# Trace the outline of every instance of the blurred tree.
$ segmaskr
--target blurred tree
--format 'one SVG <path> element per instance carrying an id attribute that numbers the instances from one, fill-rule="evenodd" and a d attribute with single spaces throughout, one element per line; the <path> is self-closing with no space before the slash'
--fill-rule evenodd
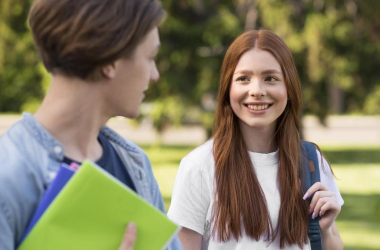
<path id="1" fill-rule="evenodd" d="M 376 70 L 380 65 L 380 37 L 377 31 L 380 30 L 380 19 L 377 11 L 380 6 L 380 1 L 332 0 L 328 1 L 322 0 L 308 0 L 302 1 L 290 0 L 286 1 L 274 0 L 265 1 L 260 0 L 258 6 L 263 26 L 272 30 L 284 38 L 294 54 L 297 66 L 300 72 L 304 93 L 305 111 L 317 115 L 322 122 L 328 113 L 342 113 L 365 112 L 364 103 L 366 99 L 375 99 L 376 92 L 370 92 L 379 82 Z"/>
<path id="2" fill-rule="evenodd" d="M 1 0 L 0 3 L 0 112 L 20 112 L 22 107 L 28 107 L 28 103 L 40 102 L 44 92 L 42 87 L 41 89 L 42 72 L 34 46 L 32 36 L 28 30 L 26 22 L 31 1 L 29 0 Z"/>
<path id="3" fill-rule="evenodd" d="M 177 105 L 183 106 L 183 121 L 192 122 L 199 121 L 207 128 L 210 136 L 214 106 L 206 101 L 211 99 L 215 101 L 218 86 L 220 67 L 227 47 L 244 29 L 244 24 L 247 12 L 242 7 L 240 1 L 229 0 L 225 1 L 212 0 L 208 1 L 198 0 L 164 0 L 163 5 L 168 14 L 167 18 L 160 28 L 162 44 L 157 62 L 161 77 L 158 84 L 152 85 L 148 93 L 147 101 L 160 100 L 168 96 L 179 96 Z M 177 117 L 168 117 L 167 110 L 155 108 L 154 112 L 160 112 L 153 117 L 160 117 L 170 124 Z"/>
<path id="4" fill-rule="evenodd" d="M 230 43 L 245 30 L 262 27 L 272 30 L 285 40 L 293 53 L 303 86 L 304 96 L 304 109 L 306 113 L 315 114 L 323 121 L 328 113 L 353 113 L 380 114 L 379 91 L 380 82 L 377 71 L 380 66 L 380 19 L 378 12 L 380 1 L 374 0 L 361 1 L 356 0 L 193 0 L 161 0 L 168 15 L 160 28 L 162 44 L 157 63 L 161 76 L 159 83 L 151 86 L 146 99 L 148 103 L 141 113 L 150 117 L 158 131 L 162 132 L 169 124 L 188 123 L 201 123 L 207 128 L 210 136 L 221 65 L 224 55 Z M 31 37 L 26 25 L 27 11 L 32 0 L 0 0 L 0 112 L 9 111 L 19 112 L 24 109 L 33 110 L 38 105 L 49 83 L 49 76 L 38 61 Z"/>
<path id="5" fill-rule="evenodd" d="M 213 0 L 163 0 L 164 6 L 168 13 L 168 17 L 161 27 L 162 48 L 158 58 L 158 66 L 161 73 L 160 83 L 151 88 L 148 100 L 159 100 L 165 96 L 178 95 L 185 112 L 182 118 L 186 120 L 186 110 L 198 105 L 200 113 L 198 119 L 210 131 L 214 107 L 204 103 L 205 96 L 216 98 L 220 69 L 224 54 L 230 43 L 246 29 L 258 28 L 262 27 L 272 30 L 285 40 L 293 53 L 303 86 L 305 113 L 316 114 L 322 123 L 328 113 L 348 113 L 359 112 L 380 114 L 380 109 L 365 108 L 364 104 L 371 105 L 378 95 L 378 91 L 373 91 L 379 82 L 376 70 L 380 63 L 380 42 L 378 30 L 380 30 L 380 20 L 376 10 L 380 7 L 380 1 L 333 0 L 329 1 L 321 0 L 227 0 L 223 1 Z M 173 119 L 162 114 L 155 117 L 165 117 L 166 123 L 170 123 Z"/>

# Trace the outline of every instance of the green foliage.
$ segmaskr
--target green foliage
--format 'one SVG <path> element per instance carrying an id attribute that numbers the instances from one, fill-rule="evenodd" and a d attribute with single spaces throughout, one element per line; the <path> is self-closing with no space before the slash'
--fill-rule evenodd
<path id="1" fill-rule="evenodd" d="M 163 1 L 164 8 L 168 13 L 168 17 L 162 25 L 160 30 L 161 36 L 161 47 L 157 62 L 161 77 L 159 84 L 151 86 L 147 96 L 147 101 L 159 106 L 154 109 L 154 123 L 158 130 L 162 130 L 163 124 L 174 122 L 171 118 L 182 118 L 181 123 L 188 119 L 187 113 L 194 108 L 201 112 L 213 112 L 202 105 L 202 98 L 209 93 L 215 98 L 218 86 L 220 66 L 223 59 L 223 55 L 231 41 L 243 31 L 242 18 L 236 14 L 236 3 L 232 1 L 221 2 L 215 1 Z M 165 112 L 168 112 L 168 106 L 160 104 L 169 96 L 176 96 L 178 102 L 171 107 L 187 107 L 182 109 L 183 115 L 179 114 L 169 117 L 159 110 L 163 110 L 162 106 L 166 107 Z M 200 115 L 198 122 L 203 123 L 210 131 L 211 127 L 210 119 L 203 119 L 204 115 Z M 152 111 L 146 114 L 152 115 Z"/>
<path id="2" fill-rule="evenodd" d="M 42 76 L 39 69 L 40 65 L 38 61 L 38 57 L 34 47 L 32 36 L 28 30 L 26 22 L 29 8 L 31 1 L 20 0 L 8 1 L 4 0 L 0 2 L 0 90 L 0 112 L 19 112 L 25 103 L 33 100 L 33 102 L 41 100 L 44 93 L 41 87 L 41 82 Z"/>
<path id="3" fill-rule="evenodd" d="M 149 111 L 148 116 L 152 119 L 154 127 L 161 133 L 165 128 L 171 124 L 179 125 L 182 119 L 181 119 L 184 113 L 184 107 L 182 104 L 180 99 L 176 96 L 169 96 L 156 101 L 152 103 L 152 107 Z"/>
<path id="4" fill-rule="evenodd" d="M 364 103 L 366 99 L 374 99 L 369 91 L 376 82 L 376 74 L 375 65 L 380 65 L 380 38 L 375 30 L 380 24 L 379 16 L 372 10 L 380 7 L 380 1 L 345 1 L 341 0 L 325 1 L 301 1 L 259 0 L 258 4 L 261 15 L 260 19 L 263 26 L 275 32 L 285 40 L 293 52 L 300 75 L 303 87 L 306 112 L 316 114 L 323 121 L 329 112 L 342 113 L 364 111 Z M 369 55 L 369 51 L 374 54 Z"/>
<path id="5" fill-rule="evenodd" d="M 374 89 L 371 93 L 366 99 L 364 106 L 364 112 L 367 114 L 372 115 L 379 114 L 380 112 L 380 83 L 378 83 L 375 87 L 374 85 Z"/>
<path id="6" fill-rule="evenodd" d="M 198 113 L 198 120 L 190 119 L 192 123 L 197 122 L 203 124 L 210 133 L 215 105 L 210 107 L 204 103 L 204 96 L 210 96 L 216 100 L 220 70 L 224 55 L 230 43 L 247 28 L 266 28 L 272 30 L 285 40 L 293 53 L 303 87 L 305 113 L 316 114 L 322 122 L 328 113 L 355 113 L 380 114 L 378 70 L 380 63 L 380 17 L 377 11 L 380 7 L 380 1 L 372 0 L 365 1 L 347 0 L 306 0 L 302 1 L 290 0 L 215 0 L 211 1 L 199 0 L 161 0 L 168 15 L 160 28 L 162 46 L 157 59 L 158 68 L 161 74 L 160 83 L 151 86 L 146 101 L 151 104 L 151 111 L 144 112 L 145 115 L 153 115 L 154 123 L 158 131 L 162 131 L 167 124 L 189 122 L 188 112 Z M 24 109 L 35 110 L 47 88 L 49 78 L 42 70 L 26 23 L 28 10 L 32 0 L 1 0 L 0 5 L 0 112 L 18 112 Z"/>
<path id="7" fill-rule="evenodd" d="M 202 125 L 206 128 L 207 136 L 207 138 L 211 138 L 212 136 L 212 130 L 214 118 L 214 113 L 212 112 L 203 112 L 201 117 L 201 121 Z"/>
<path id="8" fill-rule="evenodd" d="M 40 96 L 36 96 L 30 95 L 23 104 L 21 108 L 21 110 L 31 113 L 34 113 L 38 108 L 40 106 L 42 97 Z M 40 83 L 40 87 L 42 88 L 43 93 L 47 93 L 48 90 L 50 85 L 51 79 L 51 75 L 47 72 L 42 63 L 38 63 L 38 70 L 36 73 L 40 75 L 41 79 Z"/>
<path id="9" fill-rule="evenodd" d="M 220 69 L 224 54 L 231 42 L 248 27 L 262 27 L 272 30 L 285 40 L 293 53 L 300 76 L 304 94 L 304 109 L 306 113 L 316 114 L 322 122 L 329 113 L 353 113 L 364 112 L 368 114 L 380 114 L 378 106 L 379 94 L 372 89 L 380 84 L 377 79 L 377 69 L 380 64 L 380 37 L 377 31 L 380 26 L 380 18 L 374 9 L 380 8 L 380 1 L 356 1 L 348 0 L 316 1 L 248 0 L 206 1 L 177 1 L 163 0 L 164 6 L 168 13 L 168 17 L 161 27 L 162 48 L 158 58 L 158 66 L 161 73 L 160 84 L 155 85 L 150 91 L 148 101 L 158 100 L 163 97 L 173 95 L 179 96 L 185 107 L 196 106 L 202 113 L 199 121 L 210 133 L 212 124 L 213 109 L 207 109 L 202 101 L 204 95 L 216 97 Z M 256 19 L 247 19 L 248 13 L 253 7 L 257 12 Z"/>

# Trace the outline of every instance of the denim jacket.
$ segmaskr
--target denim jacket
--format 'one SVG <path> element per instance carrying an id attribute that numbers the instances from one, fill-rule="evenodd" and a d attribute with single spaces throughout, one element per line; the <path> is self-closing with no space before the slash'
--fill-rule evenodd
<path id="1" fill-rule="evenodd" d="M 0 138 L 0 250 L 14 250 L 24 231 L 45 190 L 54 177 L 64 156 L 64 150 L 61 144 L 39 124 L 31 114 L 24 113 L 22 119 L 15 124 L 4 134 Z M 107 137 L 119 155 L 131 176 L 137 192 L 143 198 L 165 213 L 162 197 L 156 181 L 154 177 L 149 159 L 143 151 L 135 144 L 123 138 L 106 126 L 99 131 Z M 170 250 L 183 249 L 177 237 L 175 237 L 169 246 Z"/>

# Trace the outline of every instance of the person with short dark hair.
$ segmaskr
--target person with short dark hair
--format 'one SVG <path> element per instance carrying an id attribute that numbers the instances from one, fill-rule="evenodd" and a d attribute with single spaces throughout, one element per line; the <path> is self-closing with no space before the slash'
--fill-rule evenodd
<path id="1" fill-rule="evenodd" d="M 138 146 L 122 137 L 105 125 L 110 118 L 116 116 L 134 118 L 139 115 L 139 108 L 150 82 L 155 82 L 160 78 L 155 62 L 155 57 L 160 45 L 158 26 L 165 15 L 160 3 L 153 0 L 36 0 L 30 10 L 29 23 L 41 60 L 52 76 L 51 86 L 42 103 L 34 114 L 24 113 L 22 119 L 11 127 L 0 139 L 0 250 L 12 250 L 17 246 L 36 207 L 45 190 L 54 177 L 61 163 L 80 163 L 86 159 L 90 159 L 132 189 L 139 195 L 161 211 L 165 212 L 162 196 L 154 177 L 149 159 Z M 128 228 L 120 249 L 131 249 L 136 236 L 136 227 L 132 222 Z M 183 249 L 177 237 L 170 242 L 169 249 Z"/>

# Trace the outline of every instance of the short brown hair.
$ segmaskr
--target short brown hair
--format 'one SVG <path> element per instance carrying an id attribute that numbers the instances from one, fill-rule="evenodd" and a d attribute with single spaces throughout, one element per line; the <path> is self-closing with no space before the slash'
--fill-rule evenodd
<path id="1" fill-rule="evenodd" d="M 160 23 L 165 14 L 160 3 L 154 0 L 35 0 L 29 14 L 29 22 L 40 57 L 47 70 L 51 73 L 77 77 L 86 80 L 98 80 L 103 78 L 101 67 L 113 62 L 120 58 L 132 56 L 135 49 L 149 31 Z"/>

